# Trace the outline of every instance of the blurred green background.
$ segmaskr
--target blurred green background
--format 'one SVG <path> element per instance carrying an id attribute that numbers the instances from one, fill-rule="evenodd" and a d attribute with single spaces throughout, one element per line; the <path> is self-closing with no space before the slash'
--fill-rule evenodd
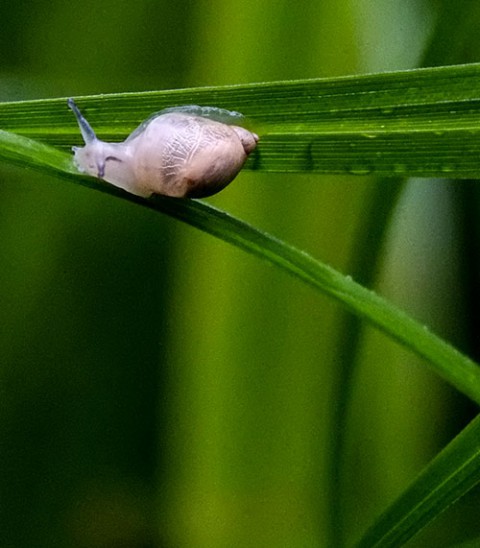
<path id="1" fill-rule="evenodd" d="M 328 547 L 328 496 L 329 423 L 336 401 L 332 394 L 339 364 L 343 314 L 338 306 L 270 266 L 189 227 L 121 200 L 47 177 L 0 164 L 0 547 Z M 456 3 L 454 22 L 447 3 L 439 0 L 259 1 L 246 0 L 112 1 L 23 0 L 0 3 L 0 101 L 340 75 L 416 67 L 425 57 L 436 64 L 477 60 L 478 45 L 444 36 L 453 46 L 447 49 L 438 25 L 457 24 L 466 38 L 479 9 L 464 1 Z M 342 487 L 345 536 L 350 543 L 472 416 L 474 409 L 411 355 L 376 332 L 365 330 L 358 360 Z M 470 354 L 475 355 L 476 258 L 478 194 L 471 183 L 417 180 L 405 186 L 388 231 L 377 289 Z M 356 256 L 355 237 L 376 182 L 370 178 L 302 176 L 245 173 L 210 202 L 296 245 L 346 273 Z M 411 546 L 446 546 L 480 536 L 478 496 L 474 493 L 438 520 Z"/>

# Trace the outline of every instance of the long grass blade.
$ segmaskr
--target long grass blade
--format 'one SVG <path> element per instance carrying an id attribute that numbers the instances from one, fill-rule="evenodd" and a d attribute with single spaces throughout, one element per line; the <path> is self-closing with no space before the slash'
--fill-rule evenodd
<path id="1" fill-rule="evenodd" d="M 94 96 L 77 98 L 78 103 L 100 137 L 106 140 L 120 140 L 152 113 L 163 108 L 188 104 L 211 105 L 242 112 L 261 138 L 260 145 L 247 164 L 248 169 L 272 172 L 299 172 L 373 174 L 388 176 L 407 176 L 473 178 L 480 176 L 480 64 L 465 65 L 326 79 L 250 84 L 244 85 Z M 74 120 L 63 99 L 0 103 L 0 128 L 58 146 L 69 147 L 82 141 Z"/>
<path id="2" fill-rule="evenodd" d="M 0 158 L 54 174 L 123 198 L 183 221 L 272 263 L 297 278 L 335 299 L 353 313 L 366 320 L 427 360 L 439 375 L 480 405 L 480 368 L 472 361 L 402 311 L 371 291 L 307 254 L 203 202 L 159 197 L 147 200 L 136 197 L 97 180 L 76 174 L 70 155 L 26 138 L 0 131 Z"/>
<path id="3" fill-rule="evenodd" d="M 468 427 L 463 430 L 424 470 L 405 492 L 391 505 L 365 534 L 357 544 L 357 548 L 392 547 L 402 546 L 449 506 L 476 485 L 480 480 L 480 416 L 477 416 Z"/>

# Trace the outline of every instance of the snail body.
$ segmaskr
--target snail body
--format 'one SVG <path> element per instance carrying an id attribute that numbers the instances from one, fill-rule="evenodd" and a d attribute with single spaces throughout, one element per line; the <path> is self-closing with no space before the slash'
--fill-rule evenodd
<path id="1" fill-rule="evenodd" d="M 73 100 L 69 98 L 68 103 L 76 117 L 85 143 L 85 147 L 73 147 L 75 163 L 80 172 L 99 178 L 138 196 L 147 197 L 156 194 L 182 198 L 201 198 L 217 193 L 233 180 L 243 166 L 248 156 L 256 147 L 258 136 L 242 127 L 221 122 L 217 120 L 229 114 L 239 118 L 239 113 L 232 113 L 211 107 L 181 107 L 177 110 L 169 109 L 152 117 L 139 126 L 126 140 L 120 143 L 106 143 L 97 138 L 93 130 L 81 113 Z M 201 116 L 204 111 L 211 117 Z M 217 119 L 211 119 L 216 114 Z"/>

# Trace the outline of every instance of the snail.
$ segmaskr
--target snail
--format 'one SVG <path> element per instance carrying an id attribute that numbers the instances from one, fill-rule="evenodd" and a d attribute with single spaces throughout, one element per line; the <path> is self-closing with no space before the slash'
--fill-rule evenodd
<path id="1" fill-rule="evenodd" d="M 242 127 L 225 123 L 221 120 L 241 118 L 241 114 L 211 107 L 186 106 L 166 109 L 146 120 L 121 143 L 106 143 L 97 138 L 93 130 L 72 99 L 68 99 L 68 105 L 75 115 L 85 143 L 85 147 L 73 147 L 75 164 L 80 172 L 99 178 L 138 196 L 149 197 L 154 193 L 174 197 L 202 198 L 217 193 L 233 180 L 243 166 L 248 156 L 256 147 L 258 136 Z"/>

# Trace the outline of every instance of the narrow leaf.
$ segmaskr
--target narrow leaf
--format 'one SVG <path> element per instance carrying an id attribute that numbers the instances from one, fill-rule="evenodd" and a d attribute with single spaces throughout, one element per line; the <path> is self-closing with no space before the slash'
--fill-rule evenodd
<path id="1" fill-rule="evenodd" d="M 311 172 L 337 174 L 342 173 L 461 178 L 480 177 L 480 63 L 455 66 L 336 78 L 278 82 L 139 93 L 128 93 L 77 98 L 78 103 L 100 137 L 106 140 L 121 140 L 136 126 L 154 112 L 166 107 L 192 104 L 216 106 L 242 112 L 261 137 L 260 145 L 247 164 L 247 168 L 271 172 Z M 80 143 L 79 132 L 64 98 L 39 101 L 0 103 L 0 128 L 41 140 L 47 143 L 65 147 Z"/>
<path id="2" fill-rule="evenodd" d="M 391 505 L 365 534 L 357 545 L 358 548 L 389 547 L 402 546 L 450 505 L 476 485 L 480 480 L 480 416 L 477 416 L 468 427 L 463 430 L 443 451 L 439 453 L 405 492 Z"/>
<path id="3" fill-rule="evenodd" d="M 142 205 L 151 209 L 170 215 L 266 260 L 342 303 L 347 309 L 365 319 L 429 361 L 437 373 L 466 395 L 480 404 L 480 369 L 477 365 L 402 311 L 371 291 L 303 252 L 203 202 L 159 197 L 147 200 L 136 197 L 95 179 L 76 175 L 70 156 L 40 143 L 2 131 L 0 135 L 0 158 L 23 164 L 76 181 L 81 184 L 92 187 Z"/>

